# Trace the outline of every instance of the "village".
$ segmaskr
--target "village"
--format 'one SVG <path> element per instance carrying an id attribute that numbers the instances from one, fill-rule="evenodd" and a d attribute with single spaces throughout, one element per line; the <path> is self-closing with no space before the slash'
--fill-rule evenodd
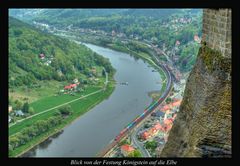
<path id="1" fill-rule="evenodd" d="M 139 40 L 139 41 L 143 40 L 148 43 L 151 43 L 155 41 L 156 40 L 155 37 L 153 37 L 149 40 L 144 39 L 143 37 L 137 34 L 132 34 L 128 35 L 122 32 L 118 32 L 118 31 L 113 29 L 111 32 L 107 32 L 103 30 L 100 30 L 88 28 L 84 28 L 74 27 L 73 24 L 68 25 L 68 26 L 61 30 L 60 30 L 53 26 L 49 25 L 48 24 L 34 21 L 33 24 L 40 29 L 49 31 L 50 33 L 63 32 L 67 32 L 84 33 L 88 33 L 96 35 L 110 36 L 125 39 L 129 38 L 130 39 Z M 199 18 L 197 17 L 192 17 L 187 15 L 183 15 L 181 16 L 175 16 L 173 19 L 169 20 L 170 19 L 164 20 L 162 21 L 161 26 L 170 30 L 172 30 L 177 33 L 177 32 L 182 30 L 186 24 L 187 25 L 190 24 L 197 19 Z M 194 37 L 194 41 L 195 39 L 200 37 L 196 34 Z M 176 45 L 180 45 L 180 42 L 178 41 L 177 40 Z M 197 39 L 196 42 L 199 42 L 199 39 Z"/>
<path id="2" fill-rule="evenodd" d="M 164 103 L 162 103 L 157 111 L 151 113 L 150 117 L 146 118 L 146 121 L 144 121 L 134 134 L 134 132 L 129 136 L 120 142 L 118 146 L 110 151 L 107 155 L 107 157 L 132 157 L 130 156 L 139 157 L 143 155 L 136 156 L 141 153 L 139 148 L 134 142 L 132 137 L 136 136 L 136 141 L 148 152 L 150 157 L 158 157 L 162 150 L 164 146 L 168 140 L 169 133 L 173 125 L 179 111 L 179 107 L 182 101 L 182 97 L 184 92 L 186 81 L 188 74 L 182 74 L 179 81 L 174 83 L 173 89 L 169 96 Z"/>

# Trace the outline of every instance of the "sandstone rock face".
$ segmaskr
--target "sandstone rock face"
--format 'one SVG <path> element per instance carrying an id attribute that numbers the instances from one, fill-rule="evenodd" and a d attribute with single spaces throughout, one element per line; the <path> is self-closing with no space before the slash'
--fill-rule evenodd
<path id="1" fill-rule="evenodd" d="M 231 110 L 232 112 L 231 103 L 231 57 L 226 56 L 222 56 L 220 52 L 211 49 L 206 46 L 202 46 L 199 51 L 199 54 L 195 65 L 189 76 L 186 86 L 180 110 L 171 131 L 167 142 L 160 156 L 163 157 L 231 157 L 231 131 L 232 117 Z"/>

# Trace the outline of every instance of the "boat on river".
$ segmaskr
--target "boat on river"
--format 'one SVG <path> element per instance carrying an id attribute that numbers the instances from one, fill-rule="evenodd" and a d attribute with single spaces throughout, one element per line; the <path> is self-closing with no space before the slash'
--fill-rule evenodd
<path id="1" fill-rule="evenodd" d="M 119 84 L 124 85 L 128 85 L 128 82 L 122 82 Z"/>

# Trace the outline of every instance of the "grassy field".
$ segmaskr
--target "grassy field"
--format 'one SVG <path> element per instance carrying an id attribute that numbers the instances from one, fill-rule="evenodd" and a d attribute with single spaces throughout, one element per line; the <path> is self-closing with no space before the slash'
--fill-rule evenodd
<path id="1" fill-rule="evenodd" d="M 113 82 L 110 82 L 107 89 L 104 91 L 85 98 L 69 104 L 72 108 L 73 112 L 68 118 L 64 119 L 63 123 L 51 129 L 47 132 L 40 135 L 36 137 L 26 144 L 21 146 L 17 148 L 8 155 L 11 156 L 17 156 L 28 150 L 34 146 L 38 144 L 50 136 L 54 134 L 80 116 L 88 111 L 103 100 L 107 98 L 113 92 L 114 88 L 115 87 Z M 53 110 L 26 120 L 19 124 L 14 126 L 9 129 L 9 135 L 13 135 L 15 133 L 39 120 L 45 119 L 49 117 L 54 114 L 57 110 L 56 108 L 55 110 Z"/>
<path id="2" fill-rule="evenodd" d="M 35 88 L 19 87 L 13 90 L 10 90 L 9 93 L 10 98 L 12 98 L 15 100 L 17 99 L 21 101 L 24 101 L 24 98 L 27 98 L 29 103 L 31 103 L 40 99 L 41 98 L 54 95 L 57 92 L 67 83 L 63 82 L 60 82 L 52 80 L 50 81 L 39 81 L 39 83 L 38 84 L 42 87 Z"/>
<path id="3" fill-rule="evenodd" d="M 85 89 L 85 91 L 80 93 L 75 96 L 72 96 L 68 94 L 64 94 L 59 96 L 52 96 L 44 98 L 41 99 L 30 104 L 34 109 L 35 111 L 35 113 L 37 113 L 50 109 L 59 105 L 73 100 L 79 98 L 88 94 L 96 91 L 102 89 L 99 87 L 89 87 Z M 12 135 L 18 132 L 25 127 L 26 127 L 34 123 L 35 121 L 49 117 L 58 109 L 53 109 L 55 110 L 52 110 L 43 114 L 38 115 L 33 117 L 29 119 L 27 119 L 14 125 L 9 128 L 9 135 Z M 69 105 L 73 104 L 75 103 L 72 103 Z M 82 100 L 84 100 L 83 98 Z M 76 102 L 78 102 L 77 100 Z"/>
<path id="4" fill-rule="evenodd" d="M 50 108 L 54 107 L 63 103 L 66 102 L 73 100 L 80 97 L 81 95 L 85 95 L 98 90 L 102 88 L 99 87 L 89 87 L 85 89 L 86 90 L 78 94 L 77 92 L 75 97 L 68 94 L 64 94 L 55 96 L 51 96 L 43 98 L 34 102 L 29 105 L 34 108 L 36 114 Z"/>

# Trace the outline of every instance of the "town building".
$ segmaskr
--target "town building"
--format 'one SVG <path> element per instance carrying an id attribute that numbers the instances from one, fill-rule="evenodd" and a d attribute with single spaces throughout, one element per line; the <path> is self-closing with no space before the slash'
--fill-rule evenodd
<path id="1" fill-rule="evenodd" d="M 79 82 L 77 78 L 76 77 L 73 81 L 73 83 L 77 84 Z"/>
<path id="2" fill-rule="evenodd" d="M 133 147 L 127 144 L 123 145 L 121 147 L 121 153 L 126 157 L 127 156 L 135 150 Z"/>
<path id="3" fill-rule="evenodd" d="M 116 33 L 113 29 L 112 31 L 112 36 L 115 36 L 116 34 Z"/>
<path id="4" fill-rule="evenodd" d="M 65 85 L 64 90 L 71 90 L 77 88 L 77 84 L 71 84 L 66 86 Z"/>
<path id="5" fill-rule="evenodd" d="M 162 128 L 161 124 L 159 122 L 157 123 L 153 126 L 153 127 L 148 130 L 143 132 L 144 133 L 141 133 L 140 137 L 144 140 L 146 140 L 156 135 Z"/>
<path id="6" fill-rule="evenodd" d="M 16 110 L 15 113 L 16 116 L 24 116 L 24 112 L 23 114 L 22 110 Z"/>
<path id="7" fill-rule="evenodd" d="M 180 41 L 177 40 L 175 45 L 178 46 L 180 45 Z"/>
<path id="8" fill-rule="evenodd" d="M 194 35 L 194 41 L 198 43 L 201 43 L 201 39 L 197 36 L 199 35 Z"/>
<path id="9" fill-rule="evenodd" d="M 159 117 L 157 118 L 164 117 L 164 115 L 165 113 L 161 111 L 158 110 L 158 111 L 152 113 L 152 116 Z"/>
<path id="10" fill-rule="evenodd" d="M 46 58 L 45 57 L 45 56 L 42 52 L 40 55 L 39 53 L 39 58 L 42 59 Z"/>
<path id="11" fill-rule="evenodd" d="M 161 110 L 159 111 L 165 112 L 165 113 L 169 111 L 175 107 L 179 107 L 181 103 L 182 100 L 180 99 L 173 99 L 173 102 L 165 105 L 159 109 Z"/>

